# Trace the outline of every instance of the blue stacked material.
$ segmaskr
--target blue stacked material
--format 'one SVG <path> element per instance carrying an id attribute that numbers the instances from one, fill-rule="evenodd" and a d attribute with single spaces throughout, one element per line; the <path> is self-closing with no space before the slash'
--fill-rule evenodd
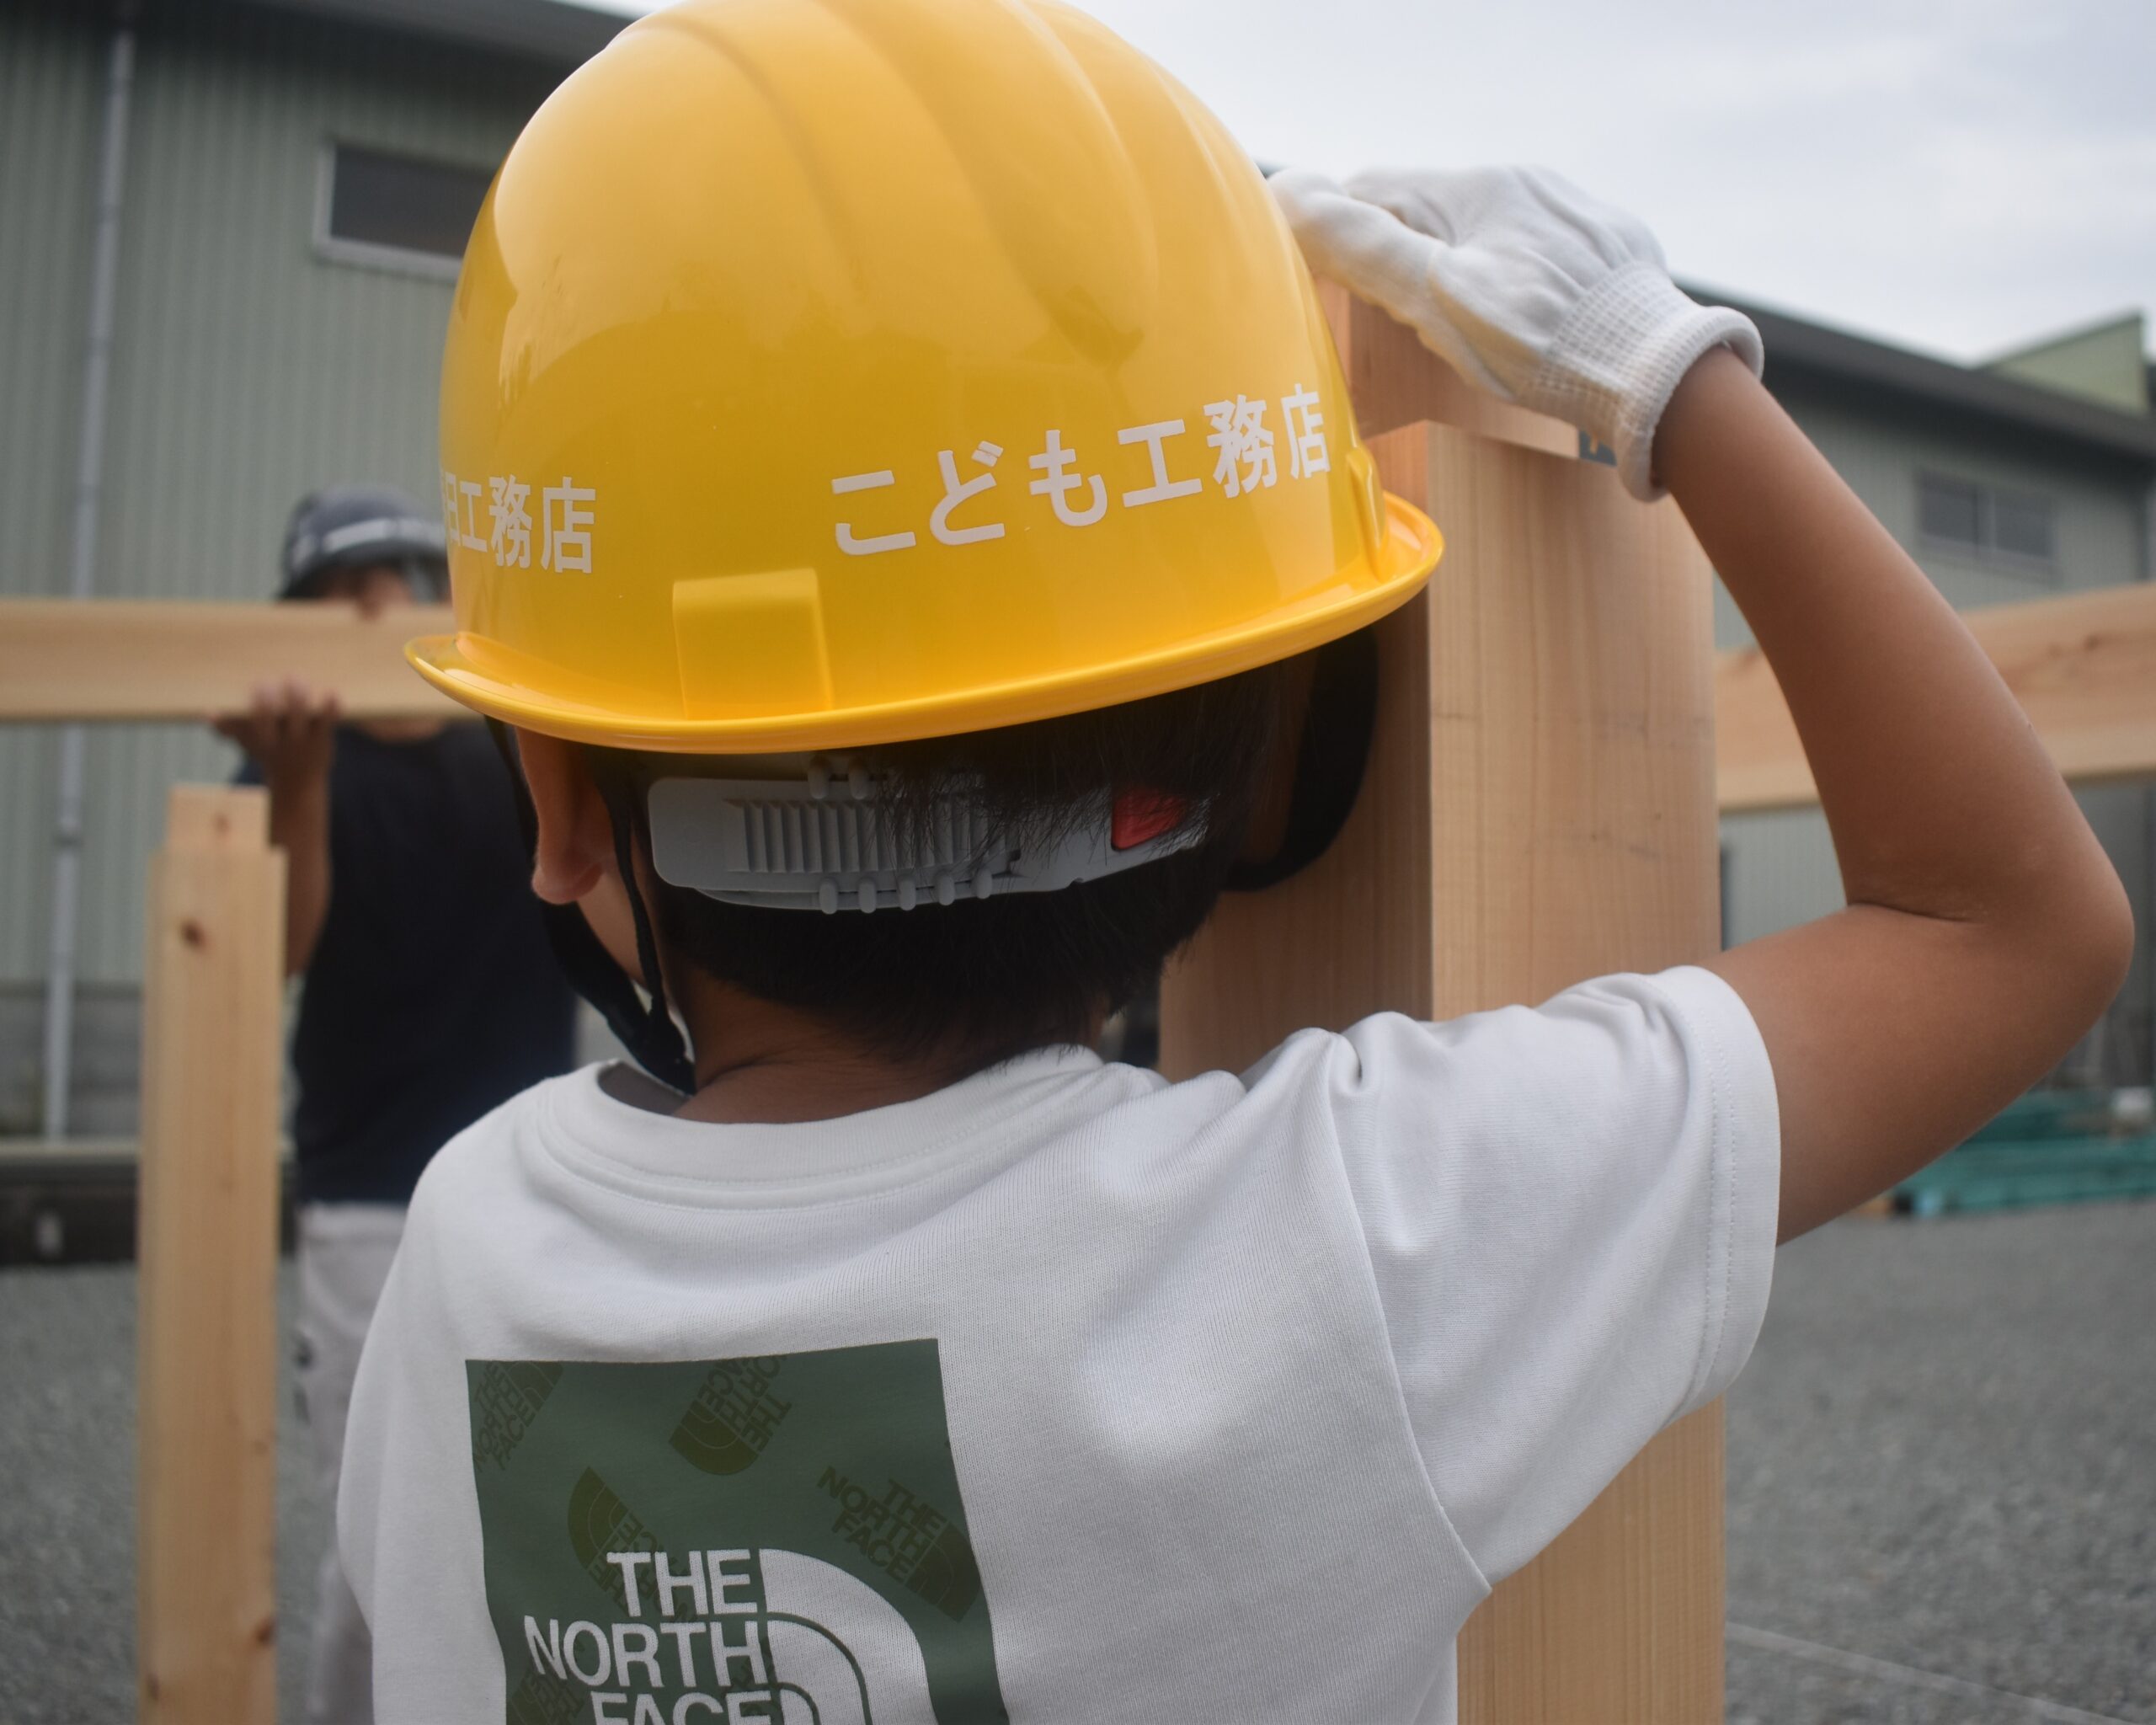
<path id="1" fill-rule="evenodd" d="M 2102 1091 L 2036 1092 L 2020 1098 L 1966 1142 L 1897 1186 L 1892 1196 L 1897 1211 L 1920 1215 L 2113 1199 L 2156 1196 L 2156 1134 L 2149 1131 L 2145 1115 L 2122 1117 L 2112 1094 Z"/>
<path id="2" fill-rule="evenodd" d="M 2109 1138 L 2114 1135 L 2113 1093 L 2100 1090 L 2033 1091 L 2020 1097 L 1972 1135 L 1967 1143 L 2029 1143 L 2068 1139 Z"/>

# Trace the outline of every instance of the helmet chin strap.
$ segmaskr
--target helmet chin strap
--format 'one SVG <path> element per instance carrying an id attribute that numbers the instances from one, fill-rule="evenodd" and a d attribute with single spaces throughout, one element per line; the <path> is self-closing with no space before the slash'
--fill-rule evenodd
<path id="1" fill-rule="evenodd" d="M 649 841 L 639 796 L 625 776 L 595 760 L 591 761 L 594 779 L 607 807 L 614 835 L 617 868 L 631 911 L 638 961 L 649 1006 L 639 1027 L 640 1039 L 650 1041 L 658 1057 L 676 1067 L 678 1076 L 670 1077 L 638 1055 L 651 1071 L 676 1088 L 692 1092 L 697 1087 L 692 1063 L 670 1011 L 652 922 L 640 886 L 635 860 L 635 839 L 641 834 L 648 852 Z"/>
<path id="2" fill-rule="evenodd" d="M 639 825 L 633 790 L 615 773 L 602 768 L 594 774 L 613 825 L 616 859 L 631 910 L 647 999 L 640 998 L 632 977 L 616 963 L 577 906 L 541 903 L 541 916 L 556 958 L 573 989 L 598 1012 L 627 1051 L 652 1076 L 679 1092 L 691 1093 L 697 1087 L 692 1062 L 668 1008 L 650 919 L 634 869 L 634 838 Z M 536 857 L 537 818 L 513 742 L 504 724 L 489 718 L 488 725 L 509 772 L 528 858 Z"/>
<path id="3" fill-rule="evenodd" d="M 1358 797 L 1374 734 L 1379 670 L 1375 635 L 1367 627 L 1316 649 L 1314 679 L 1299 739 L 1286 823 L 1277 852 L 1267 858 L 1239 860 L 1226 879 L 1225 890 L 1238 892 L 1262 890 L 1302 870 L 1326 852 L 1344 827 Z"/>

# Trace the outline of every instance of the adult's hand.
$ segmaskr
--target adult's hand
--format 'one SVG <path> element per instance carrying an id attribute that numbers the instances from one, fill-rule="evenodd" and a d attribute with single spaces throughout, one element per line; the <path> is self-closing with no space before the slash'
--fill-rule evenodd
<path id="1" fill-rule="evenodd" d="M 307 969 L 325 921 L 331 888 L 329 785 L 339 706 L 334 693 L 313 691 L 296 678 L 257 687 L 249 710 L 212 720 L 216 733 L 238 745 L 258 766 L 270 798 L 270 839 L 286 854 L 286 975 L 290 977 Z"/>
<path id="2" fill-rule="evenodd" d="M 298 679 L 258 686 L 248 711 L 219 717 L 212 721 L 216 732 L 237 745 L 257 765 L 274 797 L 282 791 L 302 791 L 325 785 L 334 755 L 339 705 L 334 692 L 317 692 Z"/>

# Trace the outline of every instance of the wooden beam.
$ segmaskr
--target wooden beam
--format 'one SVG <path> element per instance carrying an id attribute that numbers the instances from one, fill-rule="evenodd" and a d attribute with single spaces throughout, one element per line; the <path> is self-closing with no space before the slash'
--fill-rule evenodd
<path id="1" fill-rule="evenodd" d="M 202 601 L 59 601 L 0 600 L 0 721 L 202 720 L 210 714 L 246 708 L 257 685 L 291 676 L 339 695 L 345 713 L 353 718 L 470 717 L 467 712 L 435 692 L 403 661 L 403 644 L 416 635 L 453 631 L 453 616 L 447 606 L 402 607 L 366 620 L 345 603 L 270 604 Z"/>
<path id="2" fill-rule="evenodd" d="M 414 675 L 401 656 L 404 639 L 454 628 L 446 606 L 402 611 L 366 622 L 349 606 L 219 603 L 0 600 L 0 721 L 163 719 L 198 722 L 206 714 L 245 704 L 255 684 L 289 674 L 339 693 L 351 717 L 469 717 Z M 2156 776 L 2156 584 L 2142 584 L 1965 612 L 2065 776 L 2078 782 Z M 1806 806 L 1817 796 L 1774 676 L 1755 649 L 1720 654 L 1716 677 L 1718 804 L 1726 813 Z M 1539 428 L 1556 423 L 1525 414 L 1503 422 L 1508 441 L 1561 453 Z M 1438 374 L 1417 398 L 1445 403 L 1462 385 L 1431 355 L 1422 355 Z M 1406 336 L 1388 320 L 1374 332 L 1358 320 L 1350 339 L 1394 347 Z"/>
<path id="3" fill-rule="evenodd" d="M 1997 667 L 2064 776 L 2079 782 L 2156 776 L 2156 584 L 2143 583 L 1968 611 L 1962 617 Z M 1725 813 L 1796 807 L 1817 802 L 1817 792 L 1774 676 L 1756 648 L 1721 654 L 1715 675 L 1718 802 Z"/>
<path id="4" fill-rule="evenodd" d="M 1604 467 L 1448 427 L 1417 425 L 1373 441 L 1388 487 L 1427 508 L 1447 534 L 1448 555 L 1427 594 L 1379 626 L 1380 720 L 1364 790 L 1338 842 L 1310 868 L 1271 889 L 1226 900 L 1163 985 L 1162 1065 L 1174 1074 L 1241 1068 L 1298 1028 L 1339 1028 L 1385 1007 L 1434 1018 L 1547 996 L 1571 982 L 1618 969 L 1662 968 L 1715 951 L 1718 883 L 1712 785 L 1710 571 L 1673 505 L 1637 505 Z M 1662 1433 L 1572 1529 L 1484 1605 L 1460 1641 L 1463 1725 L 1529 1725 L 1587 1720 L 1683 1725 L 1721 1718 L 1722 1667 L 1721 1415 L 1716 1406 Z"/>
<path id="5" fill-rule="evenodd" d="M 139 1717 L 158 1725 L 269 1725 L 275 1712 L 275 1471 L 280 1083 L 285 861 L 268 843 L 266 793 L 256 789 L 179 786 L 170 793 L 165 848 L 152 859 L 147 931 L 138 1252 L 137 1663 Z"/>

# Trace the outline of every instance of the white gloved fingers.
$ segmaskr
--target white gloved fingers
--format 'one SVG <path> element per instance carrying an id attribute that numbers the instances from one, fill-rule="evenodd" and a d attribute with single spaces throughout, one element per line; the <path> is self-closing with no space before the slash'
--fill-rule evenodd
<path id="1" fill-rule="evenodd" d="M 1658 495 L 1652 471 L 1653 433 L 1676 386 L 1700 355 L 1716 344 L 1732 346 L 1758 373 L 1763 362 L 1758 332 L 1740 313 L 1694 304 L 1670 281 L 1662 248 L 1645 223 L 1541 168 L 1368 172 L 1343 188 L 1319 174 L 1289 170 L 1271 182 L 1310 264 L 1406 323 L 1465 377 L 1498 397 L 1566 419 L 1614 449 L 1624 484 L 1637 497 Z"/>
<path id="2" fill-rule="evenodd" d="M 1524 197 L 1540 203 L 1546 200 L 1534 182 L 1542 181 L 1561 194 L 1566 184 L 1550 170 L 1514 166 L 1480 166 L 1460 168 L 1380 168 L 1364 170 L 1344 181 L 1344 190 L 1354 197 L 1381 206 L 1415 230 L 1460 246 L 1485 242 L 1513 229 Z"/>
<path id="3" fill-rule="evenodd" d="M 1442 242 L 1415 230 L 1382 208 L 1351 195 L 1327 177 L 1313 170 L 1290 168 L 1275 174 L 1267 183 L 1315 273 L 1354 286 L 1358 294 L 1387 307 L 1422 305 L 1428 292 L 1431 268 Z"/>
<path id="4" fill-rule="evenodd" d="M 1459 238 L 1450 212 L 1470 202 L 1461 183 L 1473 172 L 1380 168 L 1361 171 L 1343 182 L 1341 189 L 1355 199 L 1380 206 L 1416 231 L 1451 244 Z"/>
<path id="5" fill-rule="evenodd" d="M 1349 286 L 1354 293 L 1416 329 L 1423 343 L 1481 387 L 1507 396 L 1504 383 L 1478 357 L 1470 336 L 1454 326 L 1445 310 L 1449 300 L 1443 290 L 1447 248 L 1444 243 L 1418 231 L 1376 204 L 1350 195 L 1326 176 L 1312 170 L 1290 168 L 1274 174 L 1268 182 L 1313 272 Z"/>
<path id="6" fill-rule="evenodd" d="M 1537 166 L 1515 169 L 1518 184 L 1539 204 L 1547 220 L 1572 232 L 1609 267 L 1617 269 L 1643 261 L 1667 272 L 1664 253 L 1652 229 L 1640 218 L 1585 191 L 1554 170 Z"/>
<path id="7" fill-rule="evenodd" d="M 1642 260 L 1666 268 L 1662 251 L 1651 230 L 1636 217 L 1587 193 L 1553 169 L 1526 165 L 1452 169 L 1374 169 L 1355 174 L 1343 186 L 1351 196 L 1381 205 L 1409 227 L 1463 248 L 1474 247 L 1509 253 L 1525 244 L 1586 286 L 1608 270 Z"/>

